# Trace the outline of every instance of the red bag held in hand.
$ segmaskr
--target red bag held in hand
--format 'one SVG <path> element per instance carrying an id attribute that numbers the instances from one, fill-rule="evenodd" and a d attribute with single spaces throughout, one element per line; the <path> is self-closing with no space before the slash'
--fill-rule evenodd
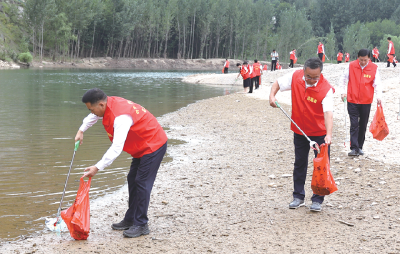
<path id="1" fill-rule="evenodd" d="M 61 212 L 61 217 L 65 222 L 69 230 L 72 237 L 77 240 L 85 240 L 88 238 L 90 229 L 90 210 L 89 193 L 91 177 L 86 183 L 81 176 L 80 181 L 80 185 L 78 190 L 76 199 L 73 205 L 68 209 Z"/>
<path id="2" fill-rule="evenodd" d="M 320 147 L 320 152 L 317 157 L 313 159 L 314 168 L 311 185 L 314 194 L 322 196 L 328 195 L 338 190 L 338 189 L 331 173 L 330 168 L 330 164 L 328 152 L 328 145 L 322 144 Z"/>
<path id="3" fill-rule="evenodd" d="M 372 134 L 374 139 L 381 141 L 389 134 L 389 130 L 386 122 L 385 119 L 382 106 L 378 104 L 377 109 L 372 122 L 370 126 L 369 130 Z"/>

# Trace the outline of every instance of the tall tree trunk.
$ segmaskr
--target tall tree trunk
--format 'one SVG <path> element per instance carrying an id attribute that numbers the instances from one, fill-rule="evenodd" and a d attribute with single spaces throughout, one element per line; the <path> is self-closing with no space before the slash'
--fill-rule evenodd
<path id="1" fill-rule="evenodd" d="M 43 49 L 44 41 L 43 43 L 44 34 L 43 36 L 44 32 L 44 20 L 42 23 L 42 30 L 41 34 L 42 32 L 41 37 L 41 62 L 43 58 Z"/>
<path id="2" fill-rule="evenodd" d="M 195 28 L 196 14 L 196 10 L 195 8 L 194 15 L 193 24 L 193 28 L 192 43 L 191 54 L 190 59 L 193 59 L 194 41 Z"/>
<path id="3" fill-rule="evenodd" d="M 163 53 L 165 59 L 166 57 L 167 59 L 167 53 L 168 39 L 169 29 L 168 27 L 165 37 L 165 41 L 164 54 Z"/>
<path id="4" fill-rule="evenodd" d="M 89 58 L 89 62 L 90 60 L 90 59 L 92 56 L 94 44 L 95 32 L 96 26 L 96 22 L 94 21 L 93 33 L 92 42 L 90 53 Z"/>

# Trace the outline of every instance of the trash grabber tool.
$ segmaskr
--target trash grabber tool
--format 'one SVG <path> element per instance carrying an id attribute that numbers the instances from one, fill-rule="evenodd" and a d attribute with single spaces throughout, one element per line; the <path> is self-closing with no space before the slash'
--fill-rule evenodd
<path id="1" fill-rule="evenodd" d="M 277 107 L 281 109 L 282 111 L 291 121 L 301 132 L 304 136 L 309 142 L 310 143 L 310 147 L 315 150 L 319 153 L 320 153 L 320 149 L 318 144 L 314 141 L 310 140 L 310 139 L 300 128 L 292 119 L 280 105 L 276 100 L 275 103 L 277 106 Z"/>
<path id="2" fill-rule="evenodd" d="M 72 167 L 75 155 L 79 147 L 80 140 L 79 140 L 75 142 L 75 145 L 73 155 L 69 169 L 65 183 L 59 207 L 57 213 L 57 217 L 54 219 L 46 219 L 46 226 L 52 231 L 57 231 L 59 232 L 67 230 L 65 223 L 62 219 L 60 215 L 61 213 L 61 209 L 63 201 L 63 199 L 65 195 L 66 188 L 70 174 Z"/>
<path id="3" fill-rule="evenodd" d="M 346 104 L 347 100 L 345 96 L 344 101 L 344 116 L 345 120 L 344 118 L 345 122 L 345 134 L 344 147 L 346 147 L 346 142 L 347 142 L 351 141 L 349 140 L 347 134 L 348 136 L 347 127 L 347 119 L 346 108 Z"/>

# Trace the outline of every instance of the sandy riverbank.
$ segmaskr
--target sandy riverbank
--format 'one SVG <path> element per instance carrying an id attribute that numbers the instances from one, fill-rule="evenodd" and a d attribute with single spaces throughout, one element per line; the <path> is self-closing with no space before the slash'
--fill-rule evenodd
<path id="1" fill-rule="evenodd" d="M 340 190 L 325 198 L 322 213 L 310 213 L 306 207 L 290 211 L 287 204 L 291 201 L 293 160 L 292 133 L 289 129 L 289 121 L 279 110 L 270 107 L 267 100 L 271 82 L 278 76 L 291 70 L 277 72 L 264 76 L 262 88 L 251 95 L 238 93 L 201 101 L 159 118 L 160 123 L 167 128 L 168 138 L 181 139 L 188 143 L 170 148 L 169 152 L 175 159 L 161 166 L 153 191 L 149 212 L 151 234 L 134 239 L 124 238 L 121 232 L 111 230 L 110 224 L 121 219 L 126 208 L 126 187 L 91 204 L 91 234 L 87 241 L 74 241 L 67 233 L 60 236 L 47 232 L 35 237 L 0 246 L 0 253 L 211 253 L 400 253 L 399 233 L 400 219 L 398 184 L 400 165 L 395 158 L 399 150 L 395 144 L 399 137 L 399 121 L 395 120 L 398 112 L 398 91 L 398 69 L 381 69 L 385 85 L 384 109 L 391 133 L 383 142 L 376 142 L 367 137 L 365 150 L 367 157 L 348 158 L 343 145 L 343 105 L 338 98 L 335 113 L 334 134 L 331 155 L 332 171 Z M 325 68 L 323 73 L 334 85 L 336 77 L 345 66 L 332 65 Z M 311 190 L 309 177 L 306 184 L 306 204 L 310 205 Z M 284 103 L 289 103 L 288 93 L 279 93 L 277 99 Z M 236 74 L 221 75 L 217 78 L 234 80 Z M 381 160 L 382 150 L 387 157 Z M 289 112 L 290 106 L 282 105 Z M 355 225 L 348 226 L 340 221 Z"/>

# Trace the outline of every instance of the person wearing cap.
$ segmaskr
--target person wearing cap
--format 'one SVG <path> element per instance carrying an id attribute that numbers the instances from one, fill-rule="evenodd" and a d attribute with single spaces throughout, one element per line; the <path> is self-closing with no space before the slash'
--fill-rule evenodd
<path id="1" fill-rule="evenodd" d="M 334 89 L 324 77 L 321 73 L 323 69 L 323 63 L 318 57 L 311 58 L 306 61 L 302 70 L 298 70 L 287 74 L 279 78 L 273 84 L 270 93 L 269 102 L 271 107 L 277 107 L 276 102 L 276 95 L 278 91 L 291 91 L 292 103 L 292 119 L 307 136 L 319 145 L 323 143 L 330 145 L 332 140 L 333 118 L 333 110 L 334 106 L 333 99 Z M 304 188 L 307 174 L 309 150 L 310 150 L 310 143 L 298 128 L 292 122 L 291 129 L 294 133 L 294 146 L 295 158 L 293 174 L 293 181 L 294 185 L 293 196 L 293 200 L 289 205 L 289 209 L 296 209 L 305 205 L 305 190 Z M 317 195 L 313 194 L 311 198 L 312 203 L 310 207 L 311 211 L 317 212 L 321 211 L 321 205 L 324 200 L 324 196 Z M 318 151 L 314 151 L 315 158 Z M 330 150 L 328 146 L 328 154 L 330 154 Z"/>
<path id="2" fill-rule="evenodd" d="M 380 75 L 377 65 L 370 60 L 370 51 L 367 49 L 361 49 L 358 53 L 358 59 L 351 62 L 345 69 L 340 77 L 338 86 L 341 92 L 341 99 L 345 102 L 347 97 L 347 103 L 348 113 L 350 117 L 350 151 L 347 156 L 355 156 L 364 155 L 363 147 L 372 101 L 373 103 L 374 93 L 376 94 L 377 104 L 381 106 L 382 87 Z"/>

